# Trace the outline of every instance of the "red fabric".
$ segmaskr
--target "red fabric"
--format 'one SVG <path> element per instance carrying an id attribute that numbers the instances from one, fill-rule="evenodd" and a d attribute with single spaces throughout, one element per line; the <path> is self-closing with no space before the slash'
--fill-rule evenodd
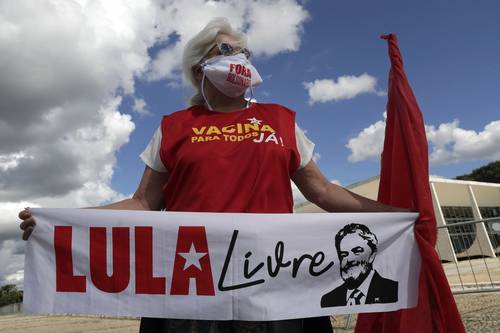
<path id="1" fill-rule="evenodd" d="M 165 205 L 168 211 L 266 213 L 293 213 L 293 199 L 291 189 L 290 177 L 299 168 L 300 158 L 295 139 L 295 113 L 280 105 L 255 103 L 247 109 L 229 113 L 213 112 L 202 106 L 195 106 L 164 117 L 162 121 L 162 141 L 160 151 L 160 156 L 169 174 L 169 179 L 164 189 Z"/>
<path id="2" fill-rule="evenodd" d="M 428 160 L 428 150 L 423 118 L 404 71 L 402 59 L 395 34 L 381 36 L 388 41 L 391 64 L 388 93 L 387 116 L 378 200 L 386 204 L 413 209 L 421 213 L 415 225 L 415 234 L 422 260 L 419 284 L 418 307 L 393 312 L 362 314 L 357 319 L 356 332 L 419 332 L 466 332 L 464 328 L 446 277 L 435 248 L 436 240 L 436 225 L 429 183 Z"/>

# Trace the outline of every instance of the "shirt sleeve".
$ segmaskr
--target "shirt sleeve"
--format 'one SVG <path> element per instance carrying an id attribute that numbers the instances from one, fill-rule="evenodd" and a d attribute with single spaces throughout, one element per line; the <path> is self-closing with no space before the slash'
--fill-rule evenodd
<path id="1" fill-rule="evenodd" d="M 161 159 L 160 154 L 160 148 L 162 139 L 162 135 L 161 124 L 154 134 L 144 151 L 140 155 L 140 157 L 145 164 L 154 170 L 160 172 L 168 172 L 164 165 Z"/>
<path id="2" fill-rule="evenodd" d="M 295 132 L 297 148 L 300 156 L 300 164 L 299 169 L 303 168 L 310 162 L 312 158 L 315 145 L 312 141 L 307 138 L 305 134 L 296 123 L 295 126 Z"/>

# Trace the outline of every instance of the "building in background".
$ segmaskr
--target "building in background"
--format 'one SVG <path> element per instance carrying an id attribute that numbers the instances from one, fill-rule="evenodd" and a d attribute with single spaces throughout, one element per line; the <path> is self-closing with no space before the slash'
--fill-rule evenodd
<path id="1" fill-rule="evenodd" d="M 438 239 L 436 248 L 440 256 L 441 260 L 455 262 L 462 258 L 480 257 L 482 256 L 491 257 L 500 256 L 500 220 L 472 223 L 462 223 L 469 221 L 475 221 L 493 218 L 500 218 L 500 184 L 446 179 L 432 176 L 429 179 L 438 229 Z M 379 175 L 360 182 L 355 183 L 347 187 L 351 191 L 369 198 L 376 200 L 379 184 Z M 302 213 L 325 212 L 320 208 L 308 201 L 295 208 L 295 212 Z"/>

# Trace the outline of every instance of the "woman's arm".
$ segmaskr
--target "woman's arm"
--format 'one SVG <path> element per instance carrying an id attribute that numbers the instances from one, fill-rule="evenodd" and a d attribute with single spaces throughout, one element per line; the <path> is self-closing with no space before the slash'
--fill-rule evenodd
<path id="1" fill-rule="evenodd" d="M 105 209 L 130 210 L 160 210 L 163 205 L 163 195 L 162 190 L 168 179 L 168 174 L 156 171 L 147 166 L 146 166 L 139 185 L 132 198 L 123 200 L 118 202 L 98 207 L 92 207 L 90 208 Z M 23 231 L 22 240 L 27 240 L 31 234 L 36 224 L 29 208 L 27 208 L 19 213 L 19 218 L 23 220 L 20 225 L 20 227 Z"/>
<path id="2" fill-rule="evenodd" d="M 305 167 L 297 171 L 292 177 L 292 179 L 306 199 L 328 212 L 411 212 L 407 209 L 389 206 L 356 194 L 342 187 L 328 181 L 319 169 L 314 161 L 310 161 Z"/>

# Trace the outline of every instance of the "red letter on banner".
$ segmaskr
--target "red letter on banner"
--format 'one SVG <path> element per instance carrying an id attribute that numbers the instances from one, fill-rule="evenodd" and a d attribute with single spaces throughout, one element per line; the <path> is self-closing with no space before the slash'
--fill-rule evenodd
<path id="1" fill-rule="evenodd" d="M 165 294 L 166 290 L 166 281 L 164 277 L 153 277 L 153 241 L 152 237 L 153 229 L 152 227 L 135 227 L 135 268 L 136 290 L 136 294 Z"/>
<path id="2" fill-rule="evenodd" d="M 112 227 L 113 261 L 113 272 L 111 276 L 107 275 L 106 242 L 106 228 L 102 227 L 90 227 L 90 273 L 92 281 L 97 288 L 105 292 L 114 293 L 120 292 L 128 287 L 130 276 L 130 256 L 129 227 Z"/>
<path id="3" fill-rule="evenodd" d="M 196 285 L 197 295 L 207 295 L 211 296 L 215 295 L 214 291 L 212 274 L 205 229 L 203 226 L 180 226 L 178 232 L 178 236 L 173 270 L 171 292 L 172 295 L 188 295 L 189 291 L 189 282 L 190 278 L 196 278 Z"/>
<path id="4" fill-rule="evenodd" d="M 72 246 L 72 226 L 54 226 L 54 244 L 56 268 L 56 292 L 86 292 L 86 280 L 85 276 L 77 276 L 73 275 Z"/>

